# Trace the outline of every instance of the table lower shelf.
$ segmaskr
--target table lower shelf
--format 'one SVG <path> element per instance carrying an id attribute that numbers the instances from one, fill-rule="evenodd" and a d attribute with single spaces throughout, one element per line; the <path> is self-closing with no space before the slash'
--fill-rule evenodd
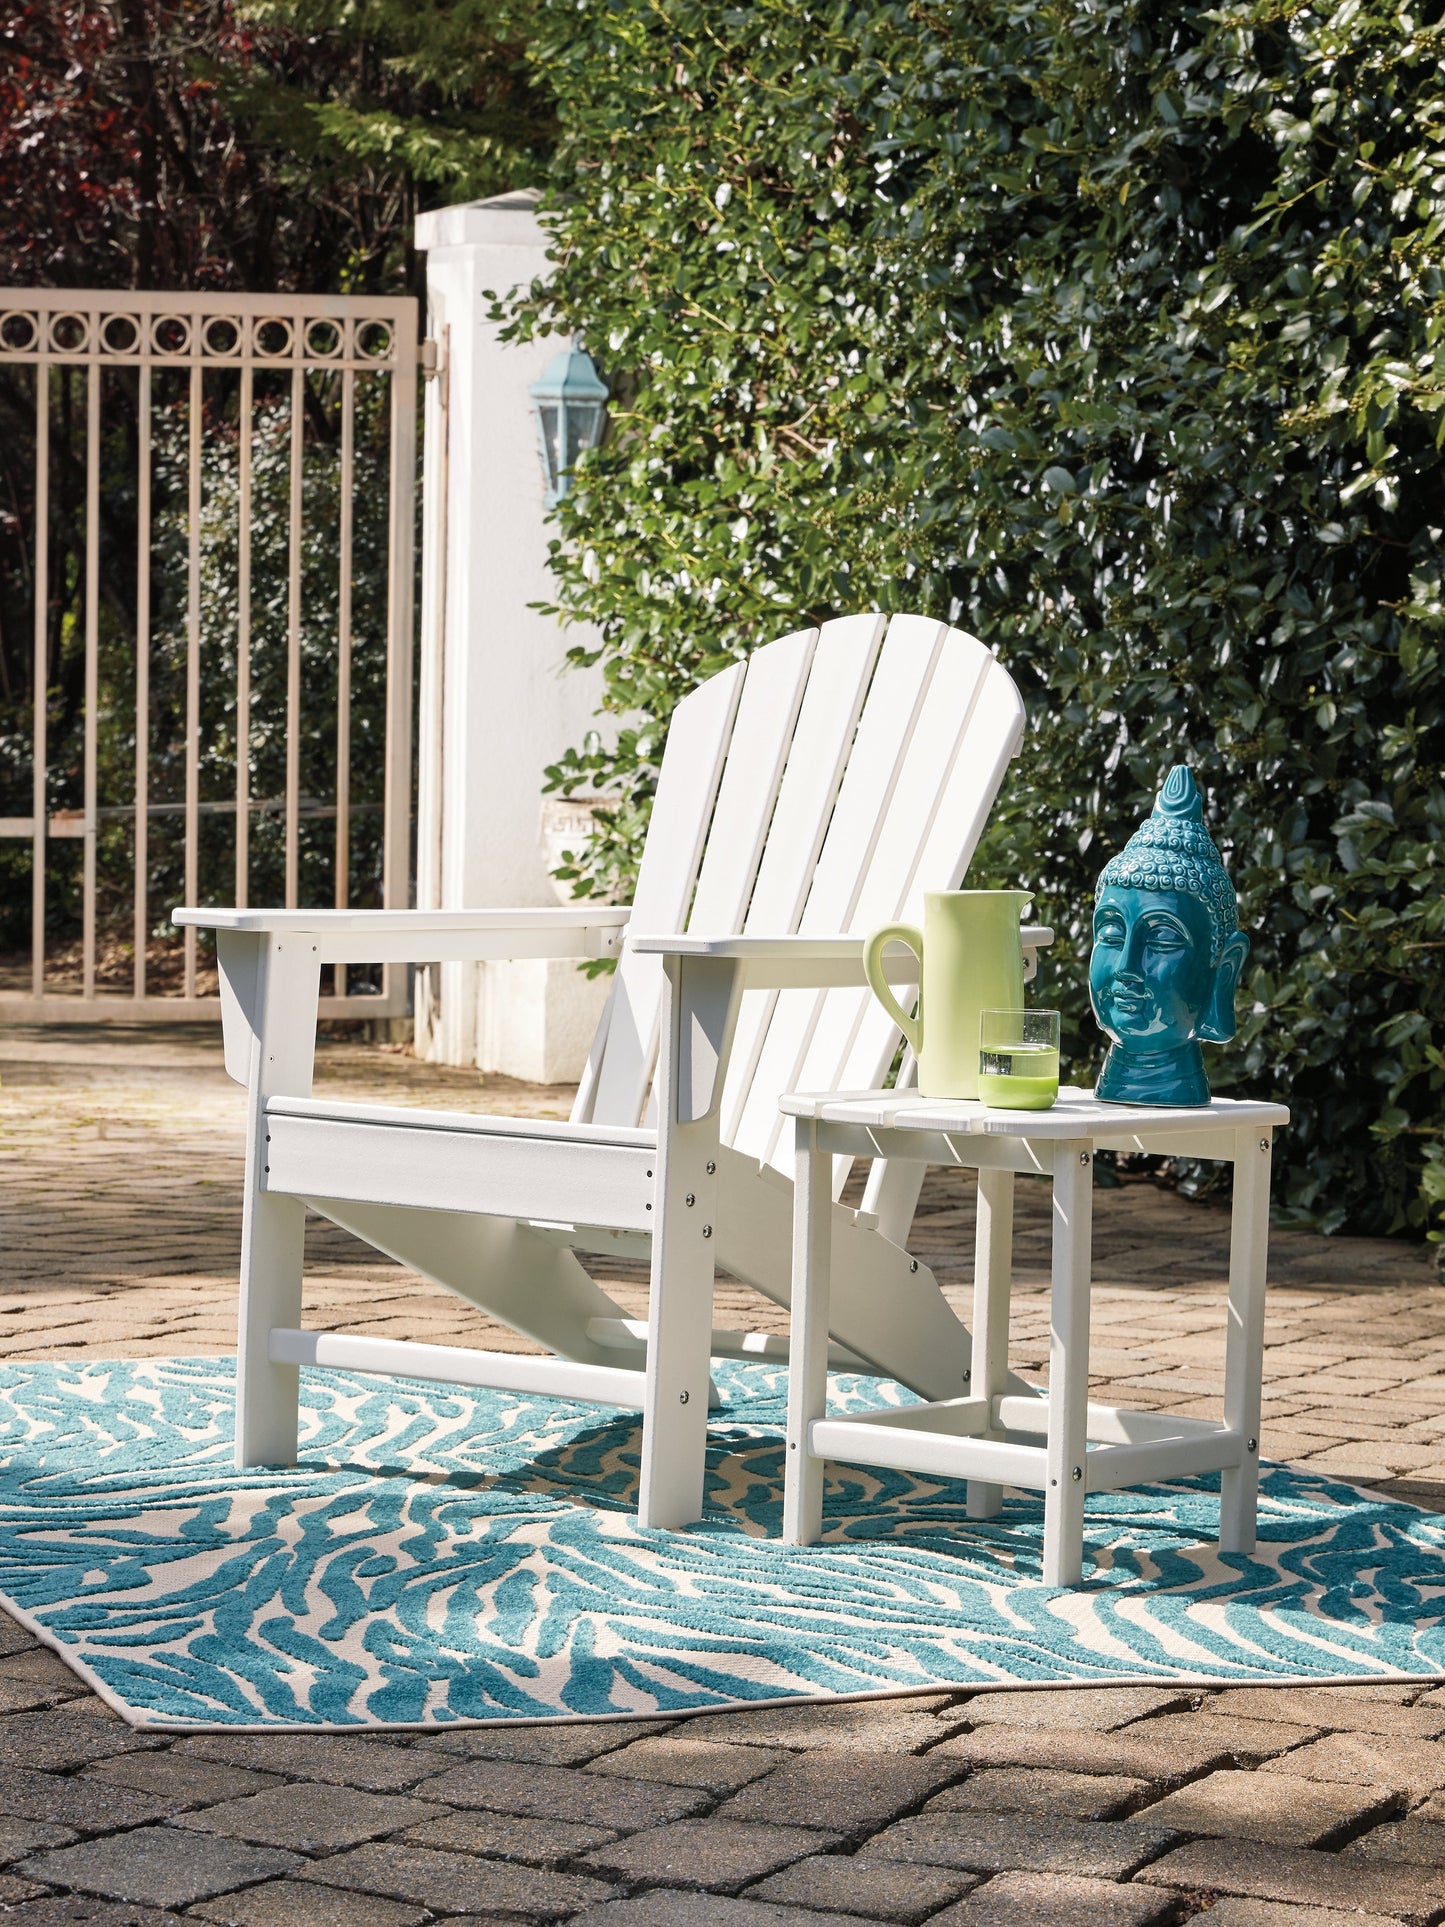
<path id="1" fill-rule="evenodd" d="M 811 1457 L 1046 1491 L 1049 1485 L 1047 1444 L 1028 1441 L 1048 1431 L 1048 1397 L 1007 1395 L 992 1400 L 973 1397 L 810 1421 L 805 1447 Z M 1238 1467 L 1257 1450 L 1257 1441 L 1227 1427 L 1204 1421 L 1091 1404 L 1087 1409 L 1088 1450 L 1077 1473 L 1086 1493 Z"/>

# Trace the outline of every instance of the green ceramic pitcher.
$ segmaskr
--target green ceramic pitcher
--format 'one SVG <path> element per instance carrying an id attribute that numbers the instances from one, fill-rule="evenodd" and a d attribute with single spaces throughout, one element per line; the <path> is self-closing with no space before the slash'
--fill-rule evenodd
<path id="1" fill-rule="evenodd" d="M 864 947 L 864 969 L 870 987 L 903 1032 L 918 1059 L 918 1090 L 923 1097 L 975 1099 L 978 1095 L 980 1010 L 1024 1006 L 1024 967 L 1019 921 L 1032 900 L 1031 893 L 1015 890 L 926 893 L 923 929 L 896 922 L 873 932 Z M 904 1013 L 883 976 L 882 958 L 885 945 L 894 940 L 904 943 L 921 961 L 921 991 L 916 1018 Z"/>

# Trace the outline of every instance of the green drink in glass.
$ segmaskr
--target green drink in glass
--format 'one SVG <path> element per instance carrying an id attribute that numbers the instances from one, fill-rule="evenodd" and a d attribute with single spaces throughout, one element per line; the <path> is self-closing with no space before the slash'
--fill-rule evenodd
<path id="1" fill-rule="evenodd" d="M 988 1008 L 980 1012 L 979 1097 L 985 1107 L 1015 1110 L 1044 1110 L 1056 1102 L 1059 1079 L 1060 1014 L 1057 1010 Z"/>

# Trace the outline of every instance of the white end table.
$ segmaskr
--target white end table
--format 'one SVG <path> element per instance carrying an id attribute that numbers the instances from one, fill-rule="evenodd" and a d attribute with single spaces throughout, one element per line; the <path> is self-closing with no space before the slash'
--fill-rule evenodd
<path id="1" fill-rule="evenodd" d="M 1054 1107 L 1044 1112 L 987 1109 L 976 1101 L 928 1099 L 908 1091 L 783 1096 L 781 1109 L 795 1118 L 797 1159 L 784 1538 L 811 1544 L 821 1531 L 823 1463 L 827 1458 L 966 1479 L 969 1517 L 995 1516 L 1006 1484 L 1044 1493 L 1044 1582 L 1059 1587 L 1080 1583 L 1085 1494 L 1213 1470 L 1223 1473 L 1219 1547 L 1240 1553 L 1254 1550 L 1272 1132 L 1290 1118 L 1280 1105 L 1215 1098 L 1208 1107 L 1168 1109 L 1102 1103 L 1083 1089 L 1063 1087 Z M 1223 1424 L 1088 1403 L 1093 1161 L 1098 1149 L 1180 1155 L 1235 1163 Z M 833 1157 L 894 1159 L 977 1168 L 979 1176 L 972 1366 L 957 1398 L 836 1418 L 826 1417 L 833 1163 Z M 1033 1387 L 1007 1369 L 1014 1187 L 1016 1173 L 1050 1176 L 1054 1193 L 1049 1389 Z"/>

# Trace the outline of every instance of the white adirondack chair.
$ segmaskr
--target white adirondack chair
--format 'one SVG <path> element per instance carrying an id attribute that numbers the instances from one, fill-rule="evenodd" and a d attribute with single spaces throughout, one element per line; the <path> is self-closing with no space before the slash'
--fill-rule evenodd
<path id="1" fill-rule="evenodd" d="M 959 886 L 1024 723 L 1014 683 L 977 640 L 929 619 L 862 615 L 784 637 L 702 684 L 674 711 L 634 905 L 512 911 L 348 912 L 185 909 L 174 920 L 217 930 L 228 1072 L 250 1089 L 238 1360 L 238 1463 L 291 1463 L 297 1452 L 298 1366 L 307 1364 L 559 1395 L 644 1410 L 640 1518 L 646 1526 L 679 1527 L 701 1516 L 711 1356 L 787 1356 L 785 1339 L 712 1330 L 714 1262 L 783 1305 L 790 1285 L 791 1141 L 777 1110 L 782 1091 L 876 1088 L 887 1074 L 899 1034 L 862 982 L 862 939 L 879 924 L 921 912 L 923 892 Z M 616 950 L 630 928 L 571 1120 L 565 1124 L 351 1103 L 311 1095 L 319 969 L 323 963 L 605 954 Z M 861 1211 L 836 1206 L 832 1329 L 838 1357 L 894 1377 L 932 1400 L 961 1395 L 971 1366 L 971 1340 L 925 1267 L 905 1248 L 918 1190 L 917 1167 L 876 1165 Z M 308 1206 L 547 1347 L 545 1357 L 405 1343 L 301 1330 L 304 1209 Z M 651 1251 L 647 1324 L 632 1320 L 584 1271 L 576 1252 L 640 1254 Z M 1052 933 L 1026 930 L 1029 958 Z"/>

